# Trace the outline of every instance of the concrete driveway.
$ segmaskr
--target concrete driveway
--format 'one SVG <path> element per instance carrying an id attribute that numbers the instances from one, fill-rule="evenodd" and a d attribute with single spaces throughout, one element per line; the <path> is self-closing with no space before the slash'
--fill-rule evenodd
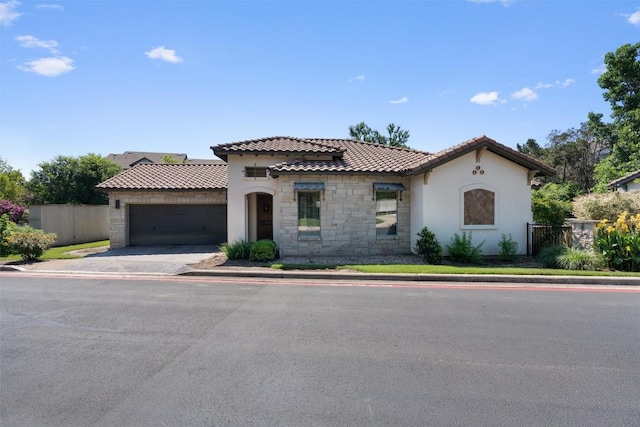
<path id="1" fill-rule="evenodd" d="M 37 271 L 62 271 L 85 272 L 136 273 L 175 274 L 188 270 L 187 264 L 194 264 L 210 257 L 219 251 L 219 247 L 215 245 L 181 245 L 177 246 L 132 246 L 88 255 L 83 258 L 64 260 L 54 260 L 30 264 L 27 269 Z"/>

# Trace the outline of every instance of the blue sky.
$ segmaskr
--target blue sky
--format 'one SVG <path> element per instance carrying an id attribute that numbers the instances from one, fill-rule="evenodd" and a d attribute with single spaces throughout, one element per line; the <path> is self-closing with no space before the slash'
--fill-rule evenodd
<path id="1" fill-rule="evenodd" d="M 535 137 L 543 146 L 550 131 L 578 127 L 590 111 L 611 114 L 597 83 L 606 53 L 640 39 L 640 1 L 176 1 L 0 1 L 0 156 L 26 176 L 41 162 L 51 160 L 57 155 L 105 154 L 138 151 L 187 153 L 190 158 L 213 158 L 210 145 L 275 135 L 348 138 L 348 126 L 363 121 L 382 132 L 390 121 L 410 131 L 410 147 L 432 153 L 483 134 L 511 147 Z"/>

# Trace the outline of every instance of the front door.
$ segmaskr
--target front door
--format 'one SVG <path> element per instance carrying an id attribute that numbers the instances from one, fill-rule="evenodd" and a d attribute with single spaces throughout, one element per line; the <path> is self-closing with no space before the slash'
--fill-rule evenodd
<path id="1" fill-rule="evenodd" d="M 257 194 L 257 240 L 266 239 L 273 240 L 273 197 L 268 194 Z"/>

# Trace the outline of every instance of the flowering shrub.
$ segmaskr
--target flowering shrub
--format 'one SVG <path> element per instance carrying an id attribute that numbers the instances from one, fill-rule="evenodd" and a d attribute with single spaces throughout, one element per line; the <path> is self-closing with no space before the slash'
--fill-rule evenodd
<path id="1" fill-rule="evenodd" d="M 595 241 L 595 247 L 602 255 L 608 267 L 611 269 L 626 271 L 640 271 L 640 213 L 633 216 L 626 211 L 619 215 L 616 221 L 611 226 L 606 220 L 602 220 L 598 225 L 597 230 L 597 235 Z"/>
<path id="2" fill-rule="evenodd" d="M 9 249 L 11 253 L 20 255 L 25 260 L 34 260 L 43 255 L 44 251 L 55 243 L 56 233 L 45 233 L 41 230 L 32 228 L 28 226 L 20 226 L 13 229 L 11 233 L 6 239 Z"/>
<path id="3" fill-rule="evenodd" d="M 0 216 L 4 214 L 8 215 L 10 221 L 19 224 L 26 222 L 26 211 L 25 207 L 14 204 L 11 200 L 0 200 Z"/>
<path id="4" fill-rule="evenodd" d="M 575 217 L 579 219 L 600 220 L 617 217 L 625 211 L 633 215 L 640 213 L 640 191 L 634 191 L 624 192 L 610 192 L 602 194 L 595 193 L 576 197 L 573 201 L 573 213 Z"/>

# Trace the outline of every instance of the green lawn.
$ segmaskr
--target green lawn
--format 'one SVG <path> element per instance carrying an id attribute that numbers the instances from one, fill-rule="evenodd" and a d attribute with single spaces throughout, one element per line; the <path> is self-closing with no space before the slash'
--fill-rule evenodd
<path id="1" fill-rule="evenodd" d="M 640 277 L 640 273 L 619 272 L 605 271 L 584 271 L 553 269 L 512 267 L 472 266 L 428 265 L 406 265 L 402 264 L 384 265 L 329 265 L 307 264 L 272 264 L 270 267 L 285 270 L 332 270 L 341 269 L 352 270 L 367 273 L 400 274 L 488 274 L 511 275 L 545 275 L 568 276 L 607 276 L 630 277 Z"/>
<path id="2" fill-rule="evenodd" d="M 74 245 L 55 247 L 46 250 L 42 257 L 39 258 L 43 260 L 67 259 L 81 258 L 81 256 L 70 254 L 68 252 L 77 250 L 93 248 L 105 246 L 109 246 L 109 240 L 100 241 L 87 243 Z M 6 257 L 0 257 L 0 260 L 19 260 L 22 258 L 18 255 L 10 255 Z"/>

